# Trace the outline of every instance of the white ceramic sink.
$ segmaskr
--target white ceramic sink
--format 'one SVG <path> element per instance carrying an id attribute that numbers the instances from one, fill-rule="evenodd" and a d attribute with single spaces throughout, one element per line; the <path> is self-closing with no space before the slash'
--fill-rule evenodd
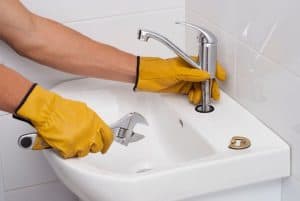
<path id="1" fill-rule="evenodd" d="M 81 79 L 63 83 L 54 88 L 55 91 L 66 97 L 86 102 L 92 108 L 109 124 L 113 123 L 126 114 L 132 112 L 137 112 L 141 114 L 147 119 L 149 126 L 140 125 L 136 126 L 135 131 L 146 136 L 143 140 L 131 144 L 127 147 L 114 142 L 107 155 L 91 154 L 86 158 L 63 160 L 51 150 L 44 151 L 46 157 L 60 179 L 71 190 L 84 201 L 173 201 L 250 184 L 277 179 L 288 176 L 290 172 L 289 147 L 269 129 L 223 92 L 221 102 L 215 104 L 215 112 L 206 114 L 197 113 L 192 105 L 183 96 L 136 92 L 132 92 L 132 85 L 122 83 L 92 79 Z M 232 150 L 228 148 L 231 138 L 236 135 L 248 137 L 253 145 L 246 150 Z"/>

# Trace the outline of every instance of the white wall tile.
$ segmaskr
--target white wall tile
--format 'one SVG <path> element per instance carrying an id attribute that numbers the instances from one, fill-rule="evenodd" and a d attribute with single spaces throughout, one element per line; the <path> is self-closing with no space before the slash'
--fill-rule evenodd
<path id="1" fill-rule="evenodd" d="M 142 42 L 137 39 L 138 28 L 144 28 L 158 32 L 166 36 L 180 47 L 185 47 L 185 31 L 184 27 L 175 24 L 175 21 L 184 19 L 184 9 L 175 9 L 168 11 L 160 11 L 150 12 L 143 14 L 135 14 L 123 16 L 119 16 L 106 19 L 98 19 L 84 22 L 68 23 L 67 25 L 94 39 L 114 46 L 131 53 L 141 55 L 167 57 L 174 56 L 174 53 L 162 44 L 150 39 L 149 42 Z"/>
<path id="2" fill-rule="evenodd" d="M 4 192 L 3 177 L 2 162 L 1 156 L 0 157 L 0 201 L 4 201 Z"/>
<path id="3" fill-rule="evenodd" d="M 13 119 L 11 115 L 1 116 L 0 119 L 1 135 L 0 148 L 1 156 L 3 164 L 3 169 L 4 187 L 6 191 L 27 186 L 36 185 L 38 184 L 56 180 L 56 176 L 52 169 L 40 151 L 26 150 L 19 148 L 17 144 L 17 140 L 20 135 L 34 131 L 34 129 L 26 123 Z"/>
<path id="4" fill-rule="evenodd" d="M 289 6 L 282 9 L 280 13 L 281 18 L 276 22 L 274 30 L 270 36 L 269 40 L 267 42 L 263 52 L 265 55 L 278 63 L 284 66 L 300 77 L 300 59 L 299 55 L 300 51 L 300 37 L 299 39 L 300 31 L 300 26 L 298 26 L 299 21 L 299 17 L 300 1 L 294 0 L 283 1 Z"/>
<path id="5" fill-rule="evenodd" d="M 258 0 L 247 1 L 233 0 L 222 1 L 214 0 L 207 1 L 203 0 L 187 0 L 187 9 L 192 10 L 199 13 L 205 19 L 221 28 L 225 31 L 234 35 L 240 40 L 245 42 L 251 47 L 259 51 L 264 45 L 264 40 L 268 37 L 270 30 L 274 25 L 278 19 L 282 10 L 285 6 L 287 2 L 280 0 L 266 0 L 262 1 Z"/>
<path id="6" fill-rule="evenodd" d="M 25 0 L 21 1 L 31 10 L 35 13 L 39 14 L 43 16 L 57 20 L 61 22 L 79 21 L 82 20 L 107 17 L 119 15 L 124 15 L 130 13 L 141 13 L 146 11 L 155 10 L 167 9 L 174 8 L 184 8 L 184 0 L 163 0 L 165 1 L 157 0 L 146 1 L 134 0 L 125 0 L 127 1 L 119 0 L 102 1 L 96 0 L 91 0 L 87 1 L 83 0 L 55 0 L 47 1 Z"/>
<path id="7" fill-rule="evenodd" d="M 22 201 L 20 200 L 27 201 L 78 201 L 78 198 L 67 189 L 64 185 L 59 182 L 53 182 L 51 183 L 43 184 L 22 189 L 15 190 L 13 191 L 9 191 L 5 193 L 5 201 Z"/>
<path id="8" fill-rule="evenodd" d="M 7 115 L 8 113 L 0 110 L 0 116 Z"/>
<path id="9" fill-rule="evenodd" d="M 290 179 L 286 179 L 283 183 L 284 184 L 283 187 L 282 201 L 299 201 L 300 195 L 300 190 L 299 192 L 300 186 L 300 180 L 297 180 L 293 178 L 288 178 Z"/>

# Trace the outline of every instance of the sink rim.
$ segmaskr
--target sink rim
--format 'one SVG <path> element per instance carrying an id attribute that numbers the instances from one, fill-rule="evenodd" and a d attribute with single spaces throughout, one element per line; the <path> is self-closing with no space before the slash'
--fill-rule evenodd
<path id="1" fill-rule="evenodd" d="M 140 181 L 142 186 L 149 184 L 142 181 L 148 181 L 151 185 L 154 181 L 160 181 L 164 178 L 179 178 L 184 175 L 190 179 L 194 178 L 189 174 L 196 173 L 205 177 L 205 173 L 209 173 L 214 178 L 217 172 L 211 172 L 214 170 L 226 171 L 231 173 L 226 176 L 230 177 L 229 181 L 225 181 L 208 187 L 203 190 L 197 190 L 206 193 L 225 189 L 231 187 L 243 185 L 285 177 L 290 175 L 290 151 L 289 147 L 280 137 L 276 135 L 260 121 L 232 99 L 226 93 L 221 92 L 222 98 L 220 102 L 214 104 L 216 109 L 214 113 L 206 114 L 201 114 L 188 111 L 194 111 L 194 107 L 188 104 L 185 97 L 173 95 L 160 95 L 161 98 L 166 100 L 169 105 L 187 121 L 198 130 L 201 130 L 204 135 L 203 137 L 211 144 L 216 153 L 208 157 L 185 162 L 177 167 L 164 170 L 147 172 L 139 174 L 120 174 L 113 172 L 108 173 L 95 168 L 95 172 L 84 169 L 82 165 L 76 161 L 80 159 L 66 160 L 62 159 L 49 150 L 43 151 L 46 157 L 59 176 L 62 180 L 65 179 L 63 174 L 73 174 L 68 172 L 69 169 L 77 173 L 76 177 L 89 176 L 95 180 L 104 179 L 103 182 L 107 182 L 112 185 L 113 182 L 125 182 L 128 184 L 136 185 Z M 252 141 L 252 145 L 248 150 L 239 151 L 229 150 L 227 147 L 233 134 L 240 134 L 241 131 L 245 131 L 246 135 Z M 241 167 L 248 170 L 245 180 L 237 180 L 237 175 L 231 171 L 228 167 L 233 168 Z M 77 85 L 99 83 L 107 83 L 108 81 L 84 78 L 88 80 L 76 80 Z M 256 168 L 261 167 L 263 173 L 256 173 L 251 169 L 253 163 L 257 165 Z M 119 85 L 119 83 L 110 81 L 108 82 L 114 85 Z M 59 87 L 66 86 L 71 83 L 64 83 Z M 201 187 L 203 181 L 199 179 L 198 183 Z M 131 90 L 131 85 L 127 85 L 126 89 Z M 270 162 L 266 162 L 270 158 L 275 158 Z M 274 166 L 274 172 L 268 170 Z M 255 128 L 250 126 L 255 124 Z M 96 86 L 91 85 L 93 89 Z M 227 167 L 225 170 L 221 167 Z M 81 171 L 82 175 L 78 175 Z M 242 172 L 237 173 L 242 175 Z"/>

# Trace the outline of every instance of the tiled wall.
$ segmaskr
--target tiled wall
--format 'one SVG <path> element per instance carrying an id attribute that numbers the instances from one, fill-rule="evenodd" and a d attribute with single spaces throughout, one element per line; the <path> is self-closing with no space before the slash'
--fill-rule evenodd
<path id="1" fill-rule="evenodd" d="M 250 1 L 230 0 L 219 1 L 215 0 L 206 1 L 202 0 L 186 0 L 186 9 L 187 21 L 203 26 L 213 31 L 219 39 L 219 46 L 218 59 L 227 69 L 229 73 L 229 78 L 227 82 L 223 84 L 224 90 L 255 115 L 276 133 L 288 142 L 292 150 L 292 177 L 284 182 L 283 193 L 283 201 L 293 201 L 300 200 L 300 117 L 300 97 L 299 93 L 300 87 L 300 36 L 299 16 L 300 2 L 296 0 L 254 0 Z M 190 32 L 187 35 L 187 47 L 191 54 L 196 54 L 196 42 L 194 33 Z"/>
<path id="2" fill-rule="evenodd" d="M 2 168 L 2 164 L 1 155 L 0 157 L 0 201 L 4 201 L 4 193 L 3 178 Z"/>
<path id="3" fill-rule="evenodd" d="M 154 42 L 144 43 L 136 39 L 137 35 L 137 28 L 142 27 L 158 31 L 166 35 L 182 47 L 184 47 L 184 38 L 185 30 L 181 27 L 174 24 L 175 20 L 184 20 L 184 0 L 166 0 L 162 1 L 158 0 L 147 1 L 129 0 L 125 1 L 119 0 L 104 1 L 94 0 L 87 1 L 81 0 L 75 0 L 71 1 L 63 0 L 42 1 L 26 0 L 21 1 L 34 12 L 61 22 L 95 39 L 115 46 L 119 48 L 136 54 L 166 57 L 174 55 L 169 50 Z M 49 201 L 71 201 L 76 200 L 75 196 L 71 193 L 60 183 L 40 152 L 25 151 L 18 148 L 16 143 L 18 136 L 34 129 L 23 123 L 12 119 L 10 115 L 5 115 L 0 111 L 0 128 L 1 132 L 0 149 L 0 164 L 3 163 L 0 167 L 0 201 L 4 198 L 5 201 L 17 201 L 21 200 L 32 201 L 38 200 Z M 69 74 L 63 73 L 35 63 L 19 56 L 4 43 L 0 41 L 0 61 L 6 65 L 15 69 L 30 79 L 41 84 L 46 87 L 50 87 L 64 80 L 74 78 L 74 76 Z"/>

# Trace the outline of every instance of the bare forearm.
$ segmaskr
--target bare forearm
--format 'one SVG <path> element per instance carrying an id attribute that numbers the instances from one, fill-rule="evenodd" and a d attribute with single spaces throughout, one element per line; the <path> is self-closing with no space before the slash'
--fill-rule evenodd
<path id="1" fill-rule="evenodd" d="M 56 68 L 60 70 L 76 74 L 95 77 L 117 80 L 131 82 L 135 81 L 136 57 L 107 45 L 96 42 L 81 34 L 75 31 L 61 25 L 53 21 L 39 17 L 36 17 L 34 21 L 36 29 L 34 45 L 32 49 L 24 53 L 27 56 L 39 62 Z"/>
<path id="2" fill-rule="evenodd" d="M 107 45 L 95 41 L 85 36 L 54 21 L 37 16 L 29 12 L 20 4 L 18 10 L 23 19 L 23 23 L 14 22 L 10 22 L 11 24 L 18 23 L 17 25 L 11 25 L 9 31 L 4 31 L 2 35 L 2 39 L 12 46 L 17 52 L 38 62 L 55 68 L 63 71 L 81 75 L 109 79 L 130 82 L 134 82 L 136 73 L 136 58 L 135 56 Z"/>
<path id="3" fill-rule="evenodd" d="M 0 98 L 0 110 L 1 110 L 12 113 L 14 112 L 16 108 L 19 104 L 32 85 L 32 82 L 31 82 L 14 71 L 2 65 L 0 65 L 0 93 L 1 91 Z"/>

